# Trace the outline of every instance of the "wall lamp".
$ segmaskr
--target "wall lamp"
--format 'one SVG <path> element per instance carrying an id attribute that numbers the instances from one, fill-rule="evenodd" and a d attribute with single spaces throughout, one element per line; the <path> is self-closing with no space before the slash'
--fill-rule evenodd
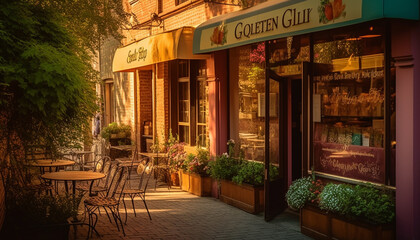
<path id="1" fill-rule="evenodd" d="M 135 14 L 131 12 L 129 20 L 130 26 L 131 27 L 126 30 L 149 30 L 153 27 L 158 27 L 163 23 L 163 19 L 162 19 L 155 13 L 151 13 L 150 16 L 150 20 L 144 23 L 140 24 L 137 18 L 136 14 Z"/>

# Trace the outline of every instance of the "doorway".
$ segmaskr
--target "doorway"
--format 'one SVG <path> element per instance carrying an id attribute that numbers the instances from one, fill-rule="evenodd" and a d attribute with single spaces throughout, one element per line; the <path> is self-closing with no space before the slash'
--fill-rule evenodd
<path id="1" fill-rule="evenodd" d="M 266 171 L 270 171 L 267 167 L 268 165 L 273 165 L 277 167 L 279 176 L 276 180 L 270 180 L 266 179 L 265 184 L 265 205 L 265 220 L 268 221 L 287 208 L 285 197 L 288 187 L 292 181 L 302 176 L 302 108 L 302 82 L 303 76 L 301 74 L 281 77 L 272 75 L 269 82 L 270 95 L 277 95 L 275 102 L 271 99 L 269 104 L 270 112 L 273 112 L 268 121 L 268 132 L 269 164 L 266 161 L 266 167 Z"/>

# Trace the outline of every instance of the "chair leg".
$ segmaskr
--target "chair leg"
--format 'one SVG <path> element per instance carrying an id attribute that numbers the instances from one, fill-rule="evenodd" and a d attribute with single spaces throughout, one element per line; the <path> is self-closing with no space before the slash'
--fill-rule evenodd
<path id="1" fill-rule="evenodd" d="M 128 216 L 126 205 L 124 200 L 125 194 L 122 196 L 122 200 L 125 211 L 125 225 L 127 221 L 127 214 Z"/>
<path id="2" fill-rule="evenodd" d="M 131 200 L 134 213 L 134 214 L 136 218 L 136 212 L 134 203 L 134 199 L 135 195 L 130 195 Z"/>
<path id="3" fill-rule="evenodd" d="M 143 202 L 148 214 L 150 220 L 152 220 L 150 213 L 148 209 L 147 204 L 145 200 L 145 196 L 140 196 Z"/>
<path id="4" fill-rule="evenodd" d="M 105 207 L 104 209 L 110 222 L 111 224 L 112 222 L 112 221 Z"/>

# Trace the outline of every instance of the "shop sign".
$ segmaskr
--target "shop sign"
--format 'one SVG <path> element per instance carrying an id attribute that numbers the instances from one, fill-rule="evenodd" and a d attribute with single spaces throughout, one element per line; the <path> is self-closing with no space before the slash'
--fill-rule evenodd
<path id="1" fill-rule="evenodd" d="M 306 30 L 349 21 L 362 18 L 362 0 L 307 0 L 275 9 L 270 11 L 261 11 L 258 13 L 251 12 L 249 17 L 244 16 L 235 21 L 235 18 L 227 19 L 216 26 L 210 26 L 202 29 L 199 47 L 199 51 L 203 51 L 216 48 L 225 48 L 275 37 L 294 33 L 298 33 Z"/>
<path id="2" fill-rule="evenodd" d="M 127 62 L 128 63 L 130 63 L 136 61 L 142 61 L 144 62 L 147 56 L 147 49 L 146 49 L 143 47 L 139 47 L 137 51 L 137 48 L 133 50 L 135 51 L 130 50 L 128 51 Z"/>
<path id="3" fill-rule="evenodd" d="M 378 183 L 385 184 L 385 157 L 383 148 L 357 146 L 353 145 L 347 146 L 347 150 L 343 150 L 343 146 L 342 144 L 314 142 L 314 168 L 316 171 L 339 176 L 356 179 Z"/>

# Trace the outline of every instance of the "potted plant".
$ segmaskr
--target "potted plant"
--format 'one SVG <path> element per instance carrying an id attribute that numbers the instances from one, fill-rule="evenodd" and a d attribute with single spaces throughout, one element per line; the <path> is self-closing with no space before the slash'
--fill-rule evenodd
<path id="1" fill-rule="evenodd" d="M 183 165 L 181 173 L 181 189 L 189 192 L 198 196 L 210 196 L 212 188 L 212 181 L 209 175 L 209 167 L 208 165 L 210 156 L 208 149 L 197 148 L 197 155 L 189 154 L 186 158 Z"/>
<path id="2" fill-rule="evenodd" d="M 180 181 L 179 180 L 179 173 L 178 173 L 183 165 L 184 162 L 187 155 L 187 154 L 184 148 L 186 144 L 187 143 L 179 142 L 176 138 L 175 141 L 170 133 L 167 146 L 168 160 L 169 170 L 171 175 L 171 179 L 172 185 L 174 185 L 178 186 Z"/>
<path id="3" fill-rule="evenodd" d="M 31 189 L 24 189 L 17 187 L 14 192 L 9 192 L 7 196 L 8 205 L 7 214 L 7 220 L 3 230 L 3 235 L 11 239 L 67 239 L 70 225 L 70 220 L 77 217 L 79 204 L 82 196 L 64 195 L 41 195 Z"/>
<path id="4" fill-rule="evenodd" d="M 395 204 L 393 194 L 388 190 L 379 188 L 368 183 L 355 185 L 329 183 L 324 187 L 319 185 L 320 181 L 308 177 L 294 181 L 285 196 L 290 207 L 300 209 L 300 215 L 301 229 L 302 233 L 315 238 L 332 239 L 395 239 Z"/>
<path id="5" fill-rule="evenodd" d="M 263 186 L 264 182 L 264 167 L 263 163 L 247 161 L 233 157 L 234 149 L 234 141 L 229 139 L 228 144 L 229 153 L 225 153 L 221 156 L 217 156 L 215 161 L 210 163 L 210 172 L 212 177 L 218 180 L 219 186 L 219 192 L 220 200 L 226 203 L 234 206 L 251 213 L 258 213 L 262 211 L 264 207 L 264 190 Z M 275 179 L 278 175 L 278 169 L 273 166 L 270 166 L 270 171 L 271 179 Z"/>
<path id="6" fill-rule="evenodd" d="M 111 123 L 107 126 L 103 128 L 101 132 L 101 136 L 113 145 L 121 145 L 128 144 L 132 141 L 130 141 L 131 133 L 131 128 L 129 125 L 123 124 L 119 124 L 115 122 L 114 122 L 112 123 Z"/>

